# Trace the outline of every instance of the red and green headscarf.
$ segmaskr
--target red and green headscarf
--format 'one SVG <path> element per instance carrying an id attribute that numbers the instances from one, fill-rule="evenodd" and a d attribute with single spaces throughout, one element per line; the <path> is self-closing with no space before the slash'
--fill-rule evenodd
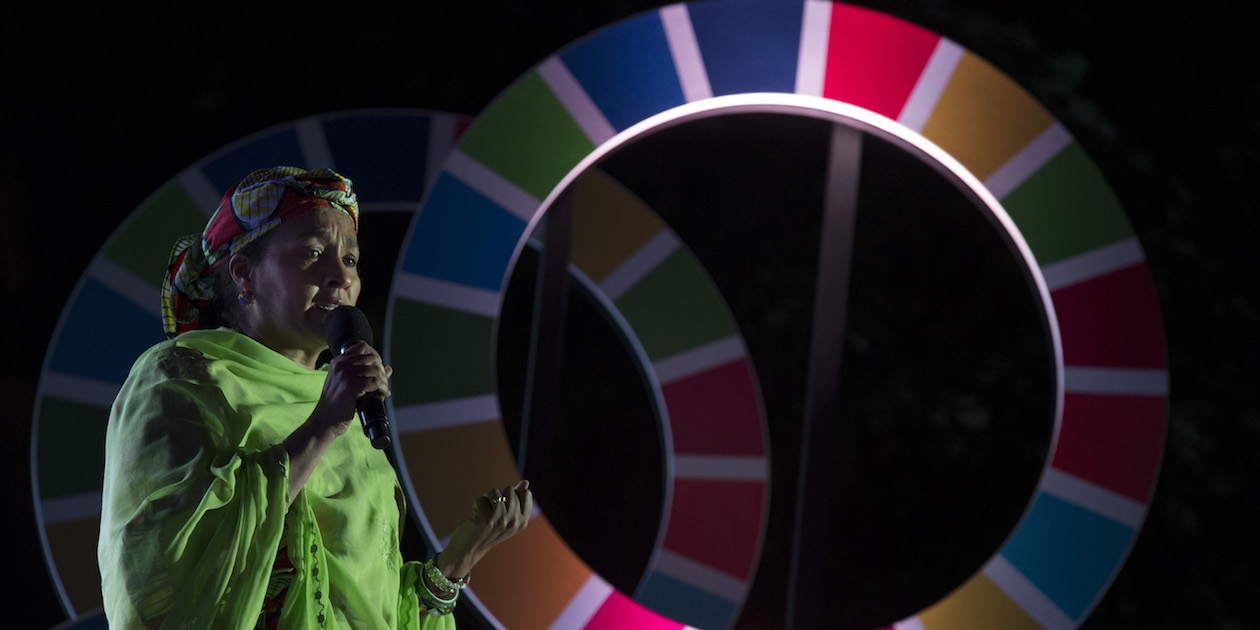
<path id="1" fill-rule="evenodd" d="M 293 167 L 275 167 L 255 171 L 228 190 L 202 233 L 187 235 L 177 240 L 171 254 L 162 289 L 162 315 L 165 332 L 169 338 L 200 327 L 200 312 L 209 306 L 214 296 L 213 274 L 216 268 L 246 246 L 290 218 L 323 207 L 342 209 L 350 216 L 357 232 L 359 211 L 351 181 L 330 169 L 307 171 Z"/>

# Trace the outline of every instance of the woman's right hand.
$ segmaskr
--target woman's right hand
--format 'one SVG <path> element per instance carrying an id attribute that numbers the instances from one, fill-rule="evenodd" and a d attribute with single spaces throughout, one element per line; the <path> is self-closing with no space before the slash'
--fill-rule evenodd
<path id="1" fill-rule="evenodd" d="M 358 399 L 369 392 L 380 392 L 383 398 L 390 395 L 388 380 L 392 374 L 392 368 L 384 363 L 378 352 L 367 343 L 361 342 L 347 348 L 340 354 L 332 358 L 322 392 L 311 419 L 317 429 L 328 431 L 335 436 L 343 435 L 351 424 Z"/>

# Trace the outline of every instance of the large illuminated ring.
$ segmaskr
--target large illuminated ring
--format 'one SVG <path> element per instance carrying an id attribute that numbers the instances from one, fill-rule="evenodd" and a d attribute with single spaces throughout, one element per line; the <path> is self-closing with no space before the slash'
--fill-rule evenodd
<path id="1" fill-rule="evenodd" d="M 500 454 L 495 480 L 515 474 L 493 421 L 490 325 L 516 253 L 541 214 L 580 171 L 637 134 L 690 117 L 766 109 L 853 122 L 867 131 L 901 139 L 952 171 L 1010 231 L 1042 299 L 1050 325 L 1058 388 L 1051 451 L 1034 495 L 1015 530 L 981 570 L 940 601 L 897 625 L 907 628 L 1067 628 L 1076 626 L 1096 604 L 1123 562 L 1143 522 L 1159 466 L 1166 413 L 1167 377 L 1161 318 L 1143 254 L 1122 209 L 1098 171 L 1064 127 L 1020 87 L 988 64 L 945 38 L 886 15 L 844 4 L 810 0 L 803 2 L 715 2 L 672 5 L 610 26 L 563 49 L 510 86 L 481 114 L 462 140 L 413 226 L 391 304 L 390 347 L 395 360 L 443 351 L 439 337 L 419 331 L 463 326 L 479 344 L 446 350 L 444 368 L 469 385 L 455 401 L 451 391 L 411 400 L 416 427 L 475 421 L 484 429 L 481 445 Z M 505 561 L 503 584 L 478 584 L 476 592 L 496 615 L 533 626 L 670 628 L 679 624 L 640 608 L 587 571 L 544 526 L 486 559 Z M 685 565 L 737 585 L 747 573 L 715 571 L 701 561 Z M 442 497 L 419 496 L 425 515 L 449 513 Z M 720 627 L 723 620 L 693 620 L 694 609 L 669 614 L 688 623 Z M 529 580 L 516 575 L 521 566 L 532 567 Z"/>

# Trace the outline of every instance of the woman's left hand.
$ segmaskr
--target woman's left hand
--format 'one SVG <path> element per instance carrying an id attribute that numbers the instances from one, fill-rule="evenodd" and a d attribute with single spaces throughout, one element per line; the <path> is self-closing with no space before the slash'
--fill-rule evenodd
<path id="1" fill-rule="evenodd" d="M 522 481 L 514 486 L 491 490 L 474 500 L 472 518 L 459 525 L 451 537 L 450 542 L 437 558 L 438 568 L 445 575 L 454 579 L 470 574 L 472 568 L 491 548 L 523 531 L 528 524 L 533 508 L 533 500 L 528 481 Z"/>

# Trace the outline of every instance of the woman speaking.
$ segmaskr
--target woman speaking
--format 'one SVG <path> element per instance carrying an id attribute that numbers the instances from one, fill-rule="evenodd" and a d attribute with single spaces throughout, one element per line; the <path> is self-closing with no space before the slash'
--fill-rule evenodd
<path id="1" fill-rule="evenodd" d="M 316 364 L 328 345 L 324 324 L 330 310 L 355 304 L 360 291 L 357 201 L 349 180 L 332 171 L 279 167 L 255 171 L 228 191 L 203 232 L 178 240 L 162 290 L 162 313 L 168 340 L 149 349 L 136 361 L 112 409 L 107 431 L 102 521 L 98 551 L 105 609 L 111 628 L 453 628 L 451 612 L 474 564 L 493 546 L 525 529 L 533 505 L 527 481 L 476 497 L 471 518 L 457 528 L 445 550 L 424 562 L 403 562 L 399 549 L 404 497 L 389 459 L 357 431 L 348 433 L 359 398 L 371 392 L 388 397 L 391 369 L 372 346 L 362 342 L 340 350 L 324 367 Z"/>

